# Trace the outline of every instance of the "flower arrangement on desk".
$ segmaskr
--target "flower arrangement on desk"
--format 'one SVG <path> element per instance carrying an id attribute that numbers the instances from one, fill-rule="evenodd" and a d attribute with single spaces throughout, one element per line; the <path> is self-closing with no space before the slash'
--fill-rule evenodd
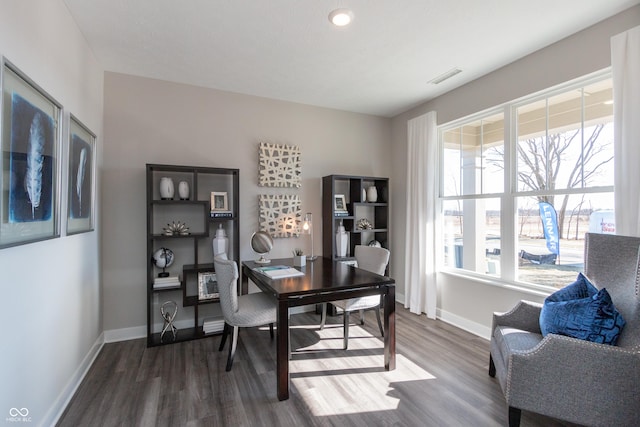
<path id="1" fill-rule="evenodd" d="M 306 264 L 306 257 L 304 256 L 304 252 L 303 250 L 299 248 L 294 248 L 296 249 L 292 250 L 293 256 L 293 262 L 294 266 L 299 267 L 305 266 Z"/>

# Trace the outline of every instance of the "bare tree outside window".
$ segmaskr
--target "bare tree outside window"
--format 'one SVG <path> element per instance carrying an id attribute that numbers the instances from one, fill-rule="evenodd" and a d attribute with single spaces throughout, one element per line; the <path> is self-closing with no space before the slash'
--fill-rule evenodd
<path id="1" fill-rule="evenodd" d="M 584 145 L 580 143 L 581 130 L 577 130 L 561 133 L 550 134 L 547 138 L 541 137 L 524 140 L 517 143 L 518 161 L 518 182 L 520 191 L 554 190 L 558 188 L 572 189 L 590 186 L 595 177 L 601 174 L 605 165 L 613 161 L 612 148 L 613 141 L 599 137 L 605 125 L 599 124 L 589 128 L 584 129 L 585 137 Z M 569 195 L 563 195 L 559 204 L 555 203 L 555 196 L 551 195 L 537 196 L 538 202 L 547 202 L 555 207 L 558 215 L 558 230 L 561 238 L 565 238 L 565 218 L 568 206 Z M 564 187 L 560 187 L 560 181 L 563 177 Z"/>
<path id="2" fill-rule="evenodd" d="M 605 166 L 613 161 L 612 139 L 600 137 L 606 124 L 599 124 L 584 129 L 585 141 L 581 144 L 581 129 L 521 140 L 517 145 L 518 169 L 518 190 L 522 192 L 531 191 L 584 188 L 590 186 L 596 178 L 604 174 Z M 560 203 L 556 205 L 556 196 L 552 195 L 535 196 L 537 202 L 546 202 L 555 207 L 558 215 L 558 230 L 561 238 L 567 238 L 565 227 L 570 223 L 564 219 L 569 208 L 576 214 L 575 207 L 568 208 L 569 195 L 561 195 Z M 491 149 L 491 153 L 487 155 L 487 161 L 498 168 L 504 166 L 504 150 L 502 145 Z M 532 207 L 531 211 L 537 216 L 537 207 Z M 520 233 L 524 225 L 520 223 Z M 575 234 L 579 233 L 576 226 Z"/>

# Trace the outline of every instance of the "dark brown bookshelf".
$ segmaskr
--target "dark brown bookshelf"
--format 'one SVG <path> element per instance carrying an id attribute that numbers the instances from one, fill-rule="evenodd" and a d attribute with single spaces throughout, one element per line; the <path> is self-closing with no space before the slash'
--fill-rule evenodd
<path id="1" fill-rule="evenodd" d="M 154 346 L 187 341 L 211 336 L 217 333 L 204 334 L 202 326 L 203 320 L 208 317 L 220 318 L 219 299 L 199 299 L 198 286 L 198 274 L 204 272 L 214 272 L 212 241 L 219 224 L 223 225 L 229 240 L 228 258 L 240 261 L 239 186 L 239 169 L 209 167 L 153 164 L 146 164 L 147 249 L 147 346 Z M 174 254 L 174 263 L 165 270 L 172 276 L 178 276 L 180 284 L 174 287 L 154 289 L 153 284 L 160 271 L 151 261 L 153 254 L 162 247 L 170 248 Z M 175 301 L 179 311 L 174 321 L 177 331 L 175 341 L 171 331 L 166 332 L 162 341 L 160 337 L 164 321 L 160 313 L 160 307 L 167 301 Z M 231 217 L 213 218 L 211 214 L 211 192 L 226 192 Z M 175 190 L 173 199 L 165 200 L 160 197 L 160 180 L 164 176 L 173 180 Z M 181 222 L 190 228 L 187 235 L 167 235 L 163 229 L 172 221 Z M 178 184 L 181 180 L 189 184 L 189 197 L 185 201 L 178 198 Z"/>
<path id="2" fill-rule="evenodd" d="M 355 261 L 354 255 L 355 245 L 367 245 L 377 241 L 382 247 L 389 248 L 389 178 L 378 177 L 340 175 L 329 175 L 322 178 L 323 256 L 338 261 Z M 338 257 L 336 247 L 336 234 L 341 220 L 349 236 L 346 257 Z M 336 195 L 344 195 L 348 215 L 341 215 L 335 213 L 334 202 Z M 376 189 L 377 197 L 376 202 L 369 202 L 366 198 L 366 190 L 373 185 Z M 372 225 L 372 229 L 361 230 L 357 228 L 358 221 L 363 218 L 367 219 Z"/>

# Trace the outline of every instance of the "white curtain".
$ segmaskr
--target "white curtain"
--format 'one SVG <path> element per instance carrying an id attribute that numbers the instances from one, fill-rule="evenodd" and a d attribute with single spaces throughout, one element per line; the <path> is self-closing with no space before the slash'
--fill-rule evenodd
<path id="1" fill-rule="evenodd" d="M 437 289 L 435 269 L 435 230 L 437 187 L 437 145 L 436 112 L 433 111 L 408 121 L 407 194 L 407 203 L 405 249 L 405 307 L 415 314 L 426 313 L 429 318 L 436 319 L 436 307 Z"/>
<path id="2" fill-rule="evenodd" d="M 615 211 L 616 233 L 622 235 L 640 236 L 640 193 L 637 188 L 640 183 L 640 27 L 637 27 L 611 38 L 611 46 L 613 81 L 614 108 L 615 194 Z"/>

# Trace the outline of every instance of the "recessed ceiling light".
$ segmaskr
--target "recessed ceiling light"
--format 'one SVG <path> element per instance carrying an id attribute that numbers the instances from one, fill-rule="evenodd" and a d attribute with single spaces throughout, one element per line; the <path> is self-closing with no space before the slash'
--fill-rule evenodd
<path id="1" fill-rule="evenodd" d="M 337 9 L 332 11 L 329 15 L 329 20 L 335 25 L 340 27 L 348 25 L 353 19 L 353 12 L 348 9 Z"/>

